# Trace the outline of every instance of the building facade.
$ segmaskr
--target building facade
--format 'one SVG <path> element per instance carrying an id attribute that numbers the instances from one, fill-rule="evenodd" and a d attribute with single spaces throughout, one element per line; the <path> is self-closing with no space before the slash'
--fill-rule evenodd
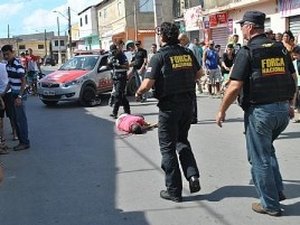
<path id="1" fill-rule="evenodd" d="M 64 63 L 67 59 L 67 50 L 68 36 L 54 36 L 51 40 L 51 54 L 57 63 Z"/>
<path id="2" fill-rule="evenodd" d="M 79 19 L 79 38 L 80 42 L 78 42 L 78 47 L 77 45 L 78 50 L 85 50 L 100 49 L 99 35 L 98 30 L 98 26 L 97 13 L 96 11 L 97 5 L 94 5 L 90 6 L 78 13 Z"/>
<path id="3" fill-rule="evenodd" d="M 234 34 L 238 34 L 240 38 L 240 42 L 243 43 L 240 25 L 235 22 L 241 20 L 245 12 L 251 10 L 258 10 L 263 12 L 266 14 L 265 29 L 269 28 L 273 30 L 274 33 L 282 33 L 287 30 L 291 30 L 295 36 L 296 40 L 299 39 L 300 31 L 300 2 L 297 0 L 204 0 L 204 6 L 205 10 L 204 19 L 204 32 L 206 41 L 212 39 L 224 49 L 228 41 L 228 38 Z"/>
<path id="4" fill-rule="evenodd" d="M 99 32 L 101 44 L 101 48 L 108 49 L 111 43 L 117 40 L 122 40 L 125 42 L 128 40 L 140 40 L 142 43 L 144 48 L 150 48 L 151 44 L 155 42 L 154 9 L 154 5 L 153 0 L 107 0 L 99 4 L 97 9 L 98 23 Z"/>
<path id="5" fill-rule="evenodd" d="M 1 38 L 0 41 L 0 46 L 2 46 L 8 44 L 12 45 L 17 56 L 24 52 L 28 49 L 30 48 L 33 50 L 34 54 L 43 58 L 47 55 L 50 55 L 52 47 L 51 42 L 54 36 L 54 32 L 46 32 L 46 31 L 42 33 L 36 33 L 32 34 L 22 35 L 15 36 L 11 38 Z"/>

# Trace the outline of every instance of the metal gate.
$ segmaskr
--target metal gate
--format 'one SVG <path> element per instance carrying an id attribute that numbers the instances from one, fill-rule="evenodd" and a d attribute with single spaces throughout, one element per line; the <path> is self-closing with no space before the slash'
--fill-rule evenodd
<path id="1" fill-rule="evenodd" d="M 300 16 L 295 16 L 293 17 L 289 17 L 289 28 L 290 30 L 293 34 L 295 38 L 299 37 L 300 33 Z M 299 43 L 299 40 L 298 41 Z"/>
<path id="2" fill-rule="evenodd" d="M 221 45 L 221 52 L 225 52 L 224 51 L 228 42 L 228 32 L 227 27 L 224 27 L 220 28 L 213 28 L 212 31 L 212 40 L 214 41 L 215 45 L 217 44 Z"/>

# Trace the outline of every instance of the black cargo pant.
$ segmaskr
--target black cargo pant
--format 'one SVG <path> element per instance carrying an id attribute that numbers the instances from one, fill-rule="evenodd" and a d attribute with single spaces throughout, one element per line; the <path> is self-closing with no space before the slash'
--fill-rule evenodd
<path id="1" fill-rule="evenodd" d="M 127 80 L 127 73 L 125 72 L 121 72 L 123 73 L 117 73 L 114 75 L 113 76 L 113 81 L 115 89 L 114 98 L 115 96 L 115 103 L 113 109 L 113 114 L 117 116 L 118 112 L 120 105 L 123 105 L 124 112 L 130 114 L 130 108 L 129 103 L 126 97 L 125 91 Z"/>
<path id="2" fill-rule="evenodd" d="M 165 173 L 165 184 L 170 195 L 177 196 L 181 196 L 182 192 L 182 181 L 179 163 L 180 162 L 183 173 L 187 181 L 191 176 L 195 176 L 199 177 L 199 172 L 188 138 L 188 134 L 192 118 L 193 110 L 192 104 L 193 98 L 193 94 L 189 94 L 188 96 L 183 96 L 179 97 L 177 102 L 177 96 L 170 101 L 159 102 L 159 125 L 158 130 L 160 150 L 162 155 L 162 162 L 161 166 Z M 179 162 L 178 160 L 177 153 L 179 157 Z"/>
<path id="3" fill-rule="evenodd" d="M 192 122 L 197 122 L 198 118 L 198 112 L 197 103 L 197 99 L 196 92 L 194 92 L 193 100 L 192 103 L 193 111 L 192 118 Z"/>

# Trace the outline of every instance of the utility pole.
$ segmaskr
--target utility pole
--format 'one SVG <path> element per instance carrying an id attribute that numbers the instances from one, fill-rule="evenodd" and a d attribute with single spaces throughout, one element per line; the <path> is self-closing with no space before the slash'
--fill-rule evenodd
<path id="1" fill-rule="evenodd" d="M 59 18 L 57 15 L 57 20 L 58 34 L 58 63 L 59 65 L 62 64 L 61 53 L 60 37 L 60 25 Z"/>
<path id="2" fill-rule="evenodd" d="M 68 27 L 69 43 L 69 58 L 71 58 L 73 54 L 71 53 L 73 53 L 72 48 L 72 32 L 71 17 L 71 11 L 69 6 L 68 9 Z"/>
<path id="3" fill-rule="evenodd" d="M 133 0 L 133 5 L 134 3 L 133 8 L 134 12 L 133 16 L 134 24 L 134 41 L 137 41 L 138 39 L 138 31 L 137 16 L 137 1 L 135 0 Z"/>
<path id="4" fill-rule="evenodd" d="M 45 53 L 45 58 L 47 55 L 47 41 L 46 28 L 44 31 L 44 39 Z"/>
<path id="5" fill-rule="evenodd" d="M 10 28 L 9 23 L 7 27 L 8 29 L 7 28 L 8 34 L 7 32 L 8 35 L 8 40 L 10 37 Z"/>
<path id="6" fill-rule="evenodd" d="M 155 28 L 156 28 L 161 25 L 161 24 L 163 20 L 162 13 L 163 15 L 162 10 L 162 1 L 160 0 L 153 0 L 154 16 L 154 22 Z M 161 45 L 160 44 L 159 41 L 159 38 L 157 34 L 155 36 L 157 46 Z"/>

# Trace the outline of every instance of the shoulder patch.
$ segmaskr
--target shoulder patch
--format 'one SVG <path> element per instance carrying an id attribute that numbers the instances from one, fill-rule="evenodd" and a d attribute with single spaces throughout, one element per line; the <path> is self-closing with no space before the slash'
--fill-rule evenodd
<path id="1" fill-rule="evenodd" d="M 261 45 L 263 47 L 272 47 L 273 45 L 273 43 L 266 43 Z"/>

